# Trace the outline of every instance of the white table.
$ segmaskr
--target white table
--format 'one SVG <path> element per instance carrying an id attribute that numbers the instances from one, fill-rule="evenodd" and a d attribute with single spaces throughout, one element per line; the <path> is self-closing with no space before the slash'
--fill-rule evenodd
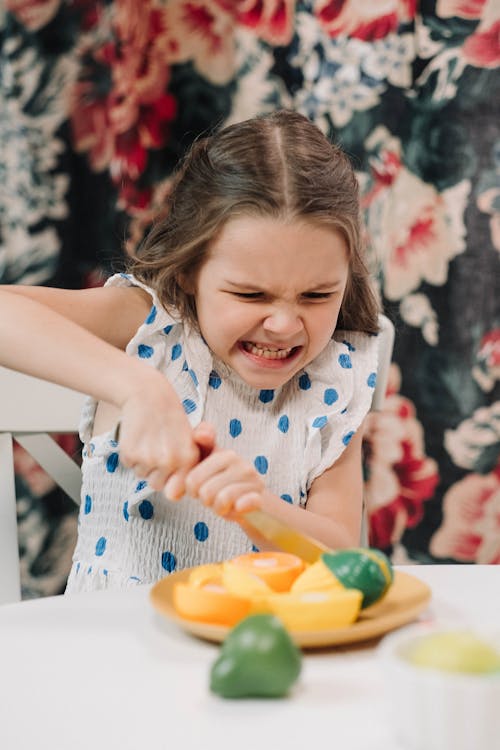
<path id="1" fill-rule="evenodd" d="M 5 750 L 195 750 L 309 750 L 316 742 L 332 750 L 399 750 L 389 723 L 382 674 L 373 644 L 306 653 L 301 678 L 290 697 L 280 700 L 222 700 L 208 691 L 208 673 L 219 646 L 196 640 L 156 614 L 149 604 L 147 586 L 120 593 L 101 592 L 70 597 L 56 597 L 0 607 L 0 749 Z M 433 600 L 423 616 L 460 624 L 500 623 L 500 566 L 406 566 L 402 569 L 429 583 L 433 592 Z"/>

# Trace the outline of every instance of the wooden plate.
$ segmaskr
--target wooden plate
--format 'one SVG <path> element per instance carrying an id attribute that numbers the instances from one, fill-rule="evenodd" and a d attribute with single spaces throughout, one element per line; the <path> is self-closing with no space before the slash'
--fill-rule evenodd
<path id="1" fill-rule="evenodd" d="M 362 611 L 358 620 L 349 627 L 332 629 L 292 631 L 290 633 L 297 645 L 306 648 L 318 648 L 358 642 L 381 636 L 398 627 L 413 621 L 426 606 L 431 596 L 431 591 L 427 585 L 415 577 L 400 571 L 395 571 L 394 582 L 386 596 L 381 601 Z M 187 579 L 192 569 L 187 569 L 165 577 L 153 586 L 150 593 L 151 602 L 156 610 L 169 619 L 177 623 L 186 631 L 198 637 L 215 642 L 223 642 L 231 627 L 188 620 L 178 615 L 173 606 L 172 600 L 174 584 Z"/>

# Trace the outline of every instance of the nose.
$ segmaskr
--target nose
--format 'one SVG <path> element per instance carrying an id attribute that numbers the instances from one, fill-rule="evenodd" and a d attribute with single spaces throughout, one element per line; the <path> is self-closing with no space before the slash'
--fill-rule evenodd
<path id="1" fill-rule="evenodd" d="M 290 306 L 278 306 L 269 311 L 263 322 L 263 328 L 268 332 L 284 338 L 290 338 L 303 330 L 303 323 L 302 319 L 294 307 Z"/>

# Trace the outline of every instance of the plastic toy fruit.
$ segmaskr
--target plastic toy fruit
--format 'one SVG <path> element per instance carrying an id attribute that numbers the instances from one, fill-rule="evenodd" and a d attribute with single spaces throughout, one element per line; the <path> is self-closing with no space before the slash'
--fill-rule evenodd
<path id="1" fill-rule="evenodd" d="M 421 637 L 411 649 L 408 654 L 408 660 L 415 665 L 454 672 L 485 674 L 495 672 L 500 672 L 500 652 L 488 643 L 470 632 L 464 631 L 443 631 Z"/>
<path id="2" fill-rule="evenodd" d="M 380 550 L 363 549 L 347 549 L 334 552 L 326 552 L 321 555 L 321 560 L 346 589 L 359 589 L 363 594 L 362 609 L 380 600 L 388 590 L 393 580 L 393 573 L 392 566 L 388 558 Z"/>
<path id="3" fill-rule="evenodd" d="M 225 564 L 226 567 L 233 566 L 244 569 L 248 572 L 260 578 L 272 589 L 276 591 L 288 591 L 294 580 L 304 570 L 304 562 L 298 557 L 292 554 L 276 551 L 271 552 L 256 552 L 241 555 L 229 561 Z"/>
<path id="4" fill-rule="evenodd" d="M 286 694 L 299 676 L 301 669 L 301 652 L 295 645 L 280 620 L 273 615 L 257 614 L 245 618 L 228 634 L 221 647 L 219 657 L 212 666 L 210 674 L 210 687 L 211 691 L 225 698 L 260 697 L 280 697 Z"/>
<path id="5" fill-rule="evenodd" d="M 344 587 L 327 566 L 322 559 L 320 559 L 307 567 L 294 581 L 290 589 L 291 592 L 300 593 L 311 591 L 322 591 L 336 589 L 344 590 Z"/>
<path id="6" fill-rule="evenodd" d="M 357 618 L 361 607 L 362 593 L 357 590 L 346 590 L 339 586 L 337 589 L 333 587 L 328 590 L 282 593 L 268 597 L 267 603 L 271 611 L 280 618 L 286 627 L 293 631 L 308 630 L 319 630 L 350 626 Z"/>
<path id="7" fill-rule="evenodd" d="M 178 614 L 187 619 L 232 626 L 249 614 L 251 607 L 251 601 L 247 598 L 231 593 L 224 588 L 221 578 L 207 579 L 202 584 L 184 583 L 177 583 L 173 590 L 173 603 Z"/>

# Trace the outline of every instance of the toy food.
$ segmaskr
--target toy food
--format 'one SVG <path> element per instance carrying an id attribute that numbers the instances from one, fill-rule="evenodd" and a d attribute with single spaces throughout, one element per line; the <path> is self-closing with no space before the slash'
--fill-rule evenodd
<path id="1" fill-rule="evenodd" d="M 408 661 L 415 665 L 453 672 L 481 674 L 500 673 L 500 652 L 491 645 L 474 634 L 466 631 L 443 631 L 424 636 L 417 640 L 407 654 Z"/>
<path id="2" fill-rule="evenodd" d="M 297 679 L 301 670 L 301 653 L 278 618 L 267 614 L 256 614 L 245 618 L 232 629 L 222 644 L 218 658 L 212 666 L 210 674 L 210 687 L 211 691 L 225 698 L 260 697 L 280 697 L 286 694 Z"/>
<path id="3" fill-rule="evenodd" d="M 223 586 L 222 575 L 212 575 L 204 578 L 199 575 L 198 570 L 194 569 L 188 582 L 176 584 L 173 591 L 173 603 L 176 610 L 181 616 L 191 620 L 195 620 L 227 625 L 233 625 L 250 613 L 251 605 L 250 599 L 230 592 Z"/>
<path id="4" fill-rule="evenodd" d="M 332 572 L 320 557 L 318 561 L 306 567 L 304 571 L 295 579 L 289 591 L 297 593 L 312 591 L 319 591 L 330 590 L 334 588 L 343 590 L 344 588 L 340 582 L 332 573 Z"/>
<path id="5" fill-rule="evenodd" d="M 282 552 L 256 552 L 242 555 L 222 563 L 203 565 L 192 569 L 186 582 L 178 582 L 173 588 L 173 605 L 182 618 L 209 623 L 232 626 L 250 614 L 275 614 L 293 631 L 322 630 L 349 626 L 356 620 L 361 609 L 379 600 L 386 592 L 392 582 L 392 568 L 388 559 L 376 550 L 350 549 L 323 554 L 317 562 L 307 566 L 298 556 Z"/>
<path id="6" fill-rule="evenodd" d="M 261 579 L 272 589 L 276 591 L 288 591 L 294 580 L 303 571 L 305 564 L 300 558 L 292 554 L 282 552 L 275 551 L 271 552 L 264 552 L 243 554 L 227 562 L 226 565 L 244 569 Z"/>
<path id="7" fill-rule="evenodd" d="M 292 630 L 320 630 L 338 627 L 345 627 L 351 624 L 357 619 L 361 607 L 362 593 L 357 590 L 346 590 L 342 588 L 332 587 L 328 590 L 293 592 L 273 595 L 267 598 L 267 604 L 272 612 L 280 618 L 286 627 Z"/>
<path id="8" fill-rule="evenodd" d="M 345 588 L 360 590 L 363 594 L 362 609 L 380 600 L 388 590 L 393 580 L 393 571 L 389 559 L 379 550 L 361 548 L 359 549 L 348 549 L 324 553 L 320 556 L 322 561 Z"/>

